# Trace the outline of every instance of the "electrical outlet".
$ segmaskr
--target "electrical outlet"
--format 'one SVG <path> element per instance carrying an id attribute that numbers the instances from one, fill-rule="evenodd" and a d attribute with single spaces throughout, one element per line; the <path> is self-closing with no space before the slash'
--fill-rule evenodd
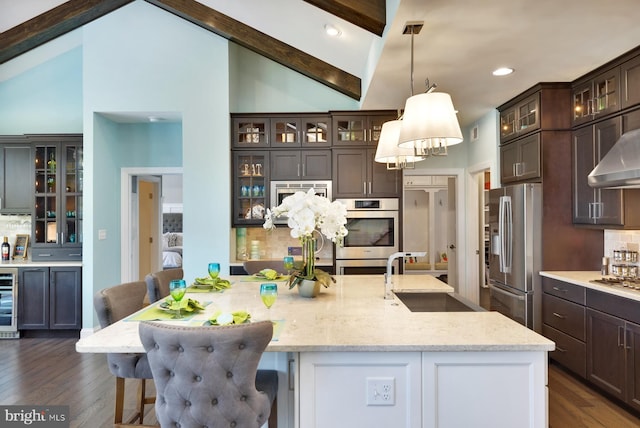
<path id="1" fill-rule="evenodd" d="M 395 378 L 391 377 L 378 377 L 374 378 L 366 378 L 366 404 L 369 406 L 390 406 L 395 405 Z"/>

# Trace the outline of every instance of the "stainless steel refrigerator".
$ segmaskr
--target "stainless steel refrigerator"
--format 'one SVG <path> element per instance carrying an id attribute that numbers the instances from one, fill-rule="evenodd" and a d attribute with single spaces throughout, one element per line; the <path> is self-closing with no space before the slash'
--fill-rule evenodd
<path id="1" fill-rule="evenodd" d="M 489 223 L 490 235 L 489 268 L 490 309 L 498 311 L 537 332 L 541 332 L 541 287 L 539 273 L 541 266 L 542 204 L 542 186 L 537 183 L 511 185 L 498 189 L 489 190 Z"/>

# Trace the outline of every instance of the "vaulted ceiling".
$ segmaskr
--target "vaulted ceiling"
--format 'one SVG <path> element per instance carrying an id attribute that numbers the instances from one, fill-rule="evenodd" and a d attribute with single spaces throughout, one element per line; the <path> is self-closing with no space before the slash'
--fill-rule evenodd
<path id="1" fill-rule="evenodd" d="M 360 100 L 364 109 L 398 109 L 412 92 L 422 92 L 425 78 L 438 85 L 438 90 L 451 93 L 463 126 L 472 124 L 489 111 L 538 82 L 545 81 L 571 81 L 640 44 L 640 9 L 636 0 L 618 0 L 611 2 L 595 0 L 486 0 L 477 3 L 466 0 L 245 0 L 144 0 L 299 72 L 351 97 Z M 0 64 L 135 0 L 45 0 L 31 1 L 0 0 Z M 411 77 L 411 36 L 403 35 L 402 31 L 407 21 L 424 21 L 424 28 L 414 39 L 414 73 Z M 490 72 L 499 66 L 515 67 L 516 73 L 497 79 Z M 342 33 L 340 37 L 330 38 L 323 31 L 326 24 L 335 25 Z"/>

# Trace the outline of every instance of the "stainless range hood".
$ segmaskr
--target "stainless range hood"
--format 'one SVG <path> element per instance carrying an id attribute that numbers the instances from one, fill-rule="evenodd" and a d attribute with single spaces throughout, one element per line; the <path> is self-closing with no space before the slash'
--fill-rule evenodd
<path id="1" fill-rule="evenodd" d="M 588 176 L 588 183 L 591 187 L 600 188 L 640 188 L 640 129 L 625 132 L 620 138 L 592 171 Z"/>

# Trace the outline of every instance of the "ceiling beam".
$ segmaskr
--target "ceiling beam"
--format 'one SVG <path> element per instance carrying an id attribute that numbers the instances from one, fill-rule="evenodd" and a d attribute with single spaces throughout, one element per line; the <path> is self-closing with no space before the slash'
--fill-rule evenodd
<path id="1" fill-rule="evenodd" d="M 200 26 L 242 46 L 321 83 L 354 99 L 360 100 L 361 94 L 361 79 L 289 45 L 204 5 L 194 0 L 144 0 Z"/>
<path id="2" fill-rule="evenodd" d="M 374 34 L 382 36 L 386 23 L 386 7 L 385 0 L 304 0 L 304 1 L 341 18 Z"/>
<path id="3" fill-rule="evenodd" d="M 146 0 L 147 2 L 208 30 L 319 82 L 356 100 L 361 100 L 361 79 L 308 54 L 214 10 L 194 0 Z M 52 9 L 0 34 L 0 64 L 18 56 L 55 38 L 103 16 L 135 0 L 70 0 Z"/>
<path id="4" fill-rule="evenodd" d="M 72 31 L 135 0 L 70 0 L 50 10 L 4 32 L 0 33 L 0 64 L 1 64 L 68 32 Z"/>

